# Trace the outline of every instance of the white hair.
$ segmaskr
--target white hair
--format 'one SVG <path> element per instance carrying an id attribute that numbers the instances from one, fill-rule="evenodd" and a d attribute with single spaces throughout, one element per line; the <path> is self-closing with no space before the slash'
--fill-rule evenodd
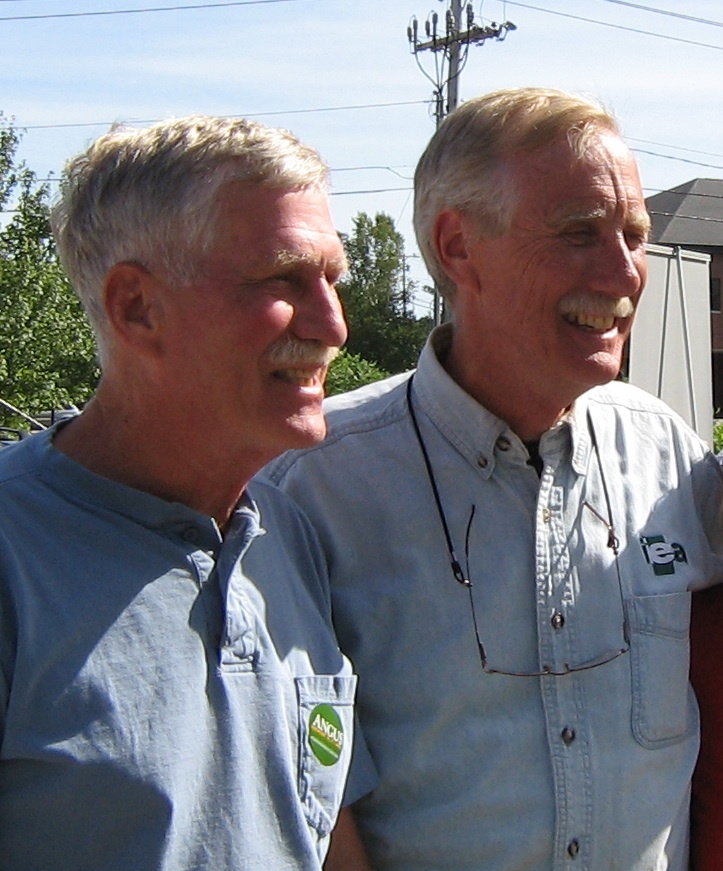
<path id="1" fill-rule="evenodd" d="M 106 322 L 102 298 L 105 277 L 112 266 L 125 260 L 163 268 L 172 279 L 180 283 L 192 281 L 199 267 L 199 260 L 213 240 L 216 218 L 216 205 L 220 188 L 231 181 L 243 180 L 264 187 L 294 190 L 310 187 L 328 188 L 329 169 L 316 150 L 303 144 L 291 132 L 244 119 L 192 116 L 164 121 L 143 129 L 116 125 L 67 164 L 58 202 L 52 210 L 51 221 L 60 259 L 92 322 L 102 359 Z"/>
<path id="2" fill-rule="evenodd" d="M 510 227 L 519 196 L 508 160 L 516 155 L 535 151 L 566 135 L 574 152 L 582 157 L 601 130 L 620 135 L 616 119 L 595 101 L 558 90 L 539 88 L 502 89 L 465 102 L 446 118 L 430 141 L 417 166 L 415 178 L 414 225 L 419 247 L 428 269 L 444 296 L 451 301 L 455 287 L 444 271 L 438 257 L 433 237 L 437 217 L 443 209 L 456 209 L 477 219 L 481 236 L 492 238 Z"/>

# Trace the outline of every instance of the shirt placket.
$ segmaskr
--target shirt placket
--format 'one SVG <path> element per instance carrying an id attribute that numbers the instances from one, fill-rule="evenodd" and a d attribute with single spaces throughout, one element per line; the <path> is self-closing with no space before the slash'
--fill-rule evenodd
<path id="1" fill-rule="evenodd" d="M 220 665 L 222 669 L 241 670 L 251 670 L 255 667 L 259 643 L 253 609 L 246 595 L 245 582 L 241 560 L 256 536 L 262 533 L 256 516 L 242 510 L 236 512 L 227 531 L 219 557 L 217 567 L 224 614 L 224 628 L 220 642 Z"/>
<path id="2" fill-rule="evenodd" d="M 589 868 L 591 854 L 592 802 L 591 752 L 588 726 L 586 722 L 584 684 L 580 672 L 540 677 L 540 681 L 552 770 L 556 811 L 555 851 L 553 868 L 557 871 Z M 564 513 L 564 491 L 572 494 L 573 488 L 558 478 L 565 467 L 554 458 L 548 458 L 541 478 L 535 528 L 537 619 L 540 666 L 560 671 L 579 662 L 580 653 L 575 642 L 576 630 L 572 591 L 572 572 Z"/>

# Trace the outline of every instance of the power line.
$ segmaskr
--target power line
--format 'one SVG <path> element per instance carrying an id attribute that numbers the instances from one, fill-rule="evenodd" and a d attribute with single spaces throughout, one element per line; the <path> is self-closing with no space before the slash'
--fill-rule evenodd
<path id="1" fill-rule="evenodd" d="M 665 212 L 651 209 L 648 213 L 652 216 L 658 216 L 671 217 L 710 223 L 723 223 L 723 218 L 717 218 L 708 216 L 694 215 L 686 215 L 675 212 Z M 365 189 L 349 191 L 331 191 L 330 196 L 360 195 L 396 192 L 411 191 L 412 187 Z M 704 194 L 680 192 L 669 190 L 657 192 L 660 193 L 673 194 L 678 193 L 682 196 L 691 197 L 706 197 L 710 199 L 716 199 L 723 200 L 723 195 Z M 0 209 L 0 214 L 18 214 L 23 210 L 17 209 Z"/>
<path id="2" fill-rule="evenodd" d="M 321 107 L 253 113 L 249 113 L 242 117 L 256 117 L 342 111 L 347 111 L 428 104 L 429 100 L 419 100 L 372 104 L 364 104 L 330 107 Z M 637 153 L 711 169 L 723 170 L 723 164 L 691 159 L 674 154 L 668 154 L 633 146 L 631 150 Z M 109 127 L 114 122 L 105 121 L 39 125 L 16 125 L 24 131 L 33 130 L 79 128 L 100 126 Z M 720 154 L 664 143 L 630 137 L 625 138 L 628 143 L 640 142 L 690 153 L 723 158 Z M 342 167 L 332 170 L 336 172 L 346 172 L 368 170 L 386 170 L 392 172 L 402 178 L 409 178 L 388 165 L 369 165 L 354 167 Z M 157 119 L 146 119 L 132 122 L 139 125 L 154 123 Z M 55 182 L 58 178 L 38 178 L 39 181 Z"/>
<path id="3" fill-rule="evenodd" d="M 408 192 L 413 190 L 412 185 L 403 187 L 380 188 L 337 191 L 331 190 L 328 194 L 332 197 L 337 197 L 355 195 L 361 195 L 382 194 L 396 192 Z M 17 209 L 0 209 L 0 214 L 16 214 L 22 211 Z M 53 177 L 49 179 L 35 179 L 38 181 L 47 181 L 56 182 L 60 180 Z"/>
<path id="4" fill-rule="evenodd" d="M 626 7 L 674 18 L 717 27 L 723 27 L 723 22 L 717 21 L 665 10 L 655 7 L 629 2 L 625 0 L 604 0 L 602 1 Z"/>
<path id="5" fill-rule="evenodd" d="M 228 0 L 228 2 L 195 4 L 163 7 L 151 7 L 135 9 L 130 9 L 91 11 L 67 13 L 52 13 L 28 15 L 1 16 L 0 21 L 15 21 L 78 18 L 162 12 L 243 6 L 248 5 L 257 5 L 287 2 L 303 2 L 303 0 Z"/>
<path id="6" fill-rule="evenodd" d="M 246 113 L 243 117 L 265 117 L 270 116 L 376 109 L 429 104 L 430 100 L 415 100 L 338 106 L 332 106 L 282 110 L 254 113 Z M 23 131 L 69 129 L 103 126 L 108 128 L 115 122 L 107 121 L 98 122 L 75 122 L 52 124 L 28 125 L 16 124 Z M 715 169 L 723 169 L 723 165 L 701 161 L 696 161 L 676 155 L 665 154 L 633 146 L 632 150 L 639 153 Z M 723 154 L 688 148 L 671 144 L 631 137 L 625 137 L 628 143 L 638 142 L 665 148 L 670 148 L 690 153 L 723 158 Z M 351 167 L 337 168 L 335 172 L 383 169 L 398 173 L 389 166 L 379 165 L 377 166 Z M 141 125 L 154 123 L 160 119 L 141 119 L 129 123 Z M 225 117 L 242 117 L 234 115 Z M 9 0 L 0 0 L 1 3 Z"/>
<path id="7" fill-rule="evenodd" d="M 430 100 L 414 100 L 340 106 L 315 107 L 299 109 L 278 110 L 225 117 L 257 117 L 360 110 L 430 104 Z M 107 121 L 98 122 L 75 122 L 52 124 L 29 125 L 17 124 L 18 128 L 24 131 L 66 129 L 102 126 L 109 127 L 115 122 Z M 665 148 L 670 148 L 690 153 L 723 158 L 723 154 L 688 148 L 681 146 L 638 138 L 624 137 L 628 143 L 638 142 Z M 723 169 L 722 165 L 700 161 L 693 161 L 677 155 L 667 154 L 634 147 L 633 151 L 670 160 L 674 160 L 710 168 Z M 391 167 L 384 165 L 336 168 L 335 172 L 383 169 L 402 175 Z M 141 125 L 154 123 L 160 119 L 140 119 L 129 123 Z M 18 0 L 0 0 L 0 2 L 18 2 Z"/>
<path id="8" fill-rule="evenodd" d="M 662 190 L 647 188 L 643 188 L 644 192 L 653 191 L 652 195 L 649 192 L 645 199 L 649 199 L 651 196 L 663 193 L 670 196 L 678 196 L 681 198 L 689 198 L 717 200 L 723 200 L 723 194 L 706 193 L 698 191 L 666 189 Z"/>
<path id="9" fill-rule="evenodd" d="M 347 190 L 342 191 L 330 190 L 329 195 L 333 197 L 336 196 L 362 195 L 369 194 L 378 194 L 396 192 L 406 192 L 414 190 L 411 185 L 399 187 L 379 188 L 369 189 Z M 54 177 L 36 178 L 35 181 L 42 183 L 59 183 L 62 179 Z M 18 210 L 4 210 L 0 209 L 1 214 L 11 213 Z M 337 171 L 332 168 L 332 173 Z"/>
<path id="10" fill-rule="evenodd" d="M 723 218 L 708 217 L 693 215 L 686 215 L 675 212 L 673 213 L 652 210 L 648 213 L 652 216 L 671 217 L 669 218 L 682 219 L 710 223 L 723 224 Z"/>
<path id="11" fill-rule="evenodd" d="M 638 142 L 659 147 L 668 148 L 673 148 L 677 150 L 692 153 L 705 155 L 713 157 L 723 158 L 723 154 L 696 149 L 689 148 L 681 146 L 644 139 L 625 136 L 625 140 L 627 143 Z"/>
<path id="12" fill-rule="evenodd" d="M 428 104 L 430 100 L 410 100 L 379 103 L 318 107 L 248 113 L 241 115 L 227 115 L 226 118 L 238 118 L 243 117 L 247 118 L 329 112 L 348 111 L 397 107 Z M 118 122 L 117 121 L 76 122 L 49 124 L 29 125 L 17 124 L 16 126 L 25 131 L 33 130 L 78 128 L 104 126 L 109 127 Z M 131 124 L 143 125 L 155 123 L 161 119 L 140 119 L 127 122 Z"/>
<path id="13" fill-rule="evenodd" d="M 411 181 L 413 180 L 413 176 L 403 174 L 393 167 L 388 165 L 367 165 L 363 166 L 356 166 L 332 168 L 333 173 L 365 171 L 377 171 L 375 170 L 387 171 L 395 175 L 404 180 Z M 405 165 L 404 168 L 413 170 L 413 166 Z"/>
<path id="14" fill-rule="evenodd" d="M 298 0 L 236 0 L 236 2 L 227 2 L 161 7 L 152 7 L 136 9 L 90 11 L 75 13 L 49 13 L 34 15 L 5 17 L 0 20 L 30 20 L 69 17 L 83 17 L 104 15 L 131 14 L 146 12 L 175 11 L 187 9 L 192 9 L 249 5 L 253 3 L 288 2 L 298 2 Z M 706 25 L 723 28 L 723 22 L 680 13 L 622 0 L 601 0 L 608 3 L 664 16 Z M 0 2 L 37 2 L 37 0 L 0 0 Z M 525 5 L 521 3 L 515 4 L 510 5 Z"/>
<path id="15" fill-rule="evenodd" d="M 693 198 L 715 200 L 723 200 L 723 194 L 714 194 L 701 192 L 679 191 L 671 189 L 646 188 L 647 197 L 662 193 L 670 195 L 677 195 L 683 198 Z M 377 194 L 396 192 L 413 192 L 413 187 L 409 185 L 400 187 L 377 188 L 337 191 L 333 190 L 329 192 L 331 197 L 338 196 Z M 671 217 L 684 217 L 690 220 L 710 221 L 723 223 L 723 218 L 715 218 L 691 215 L 681 215 L 673 213 L 651 210 L 649 214 Z M 331 168 L 331 173 L 382 169 L 397 173 L 392 167 L 384 166 L 360 166 L 356 167 L 349 167 Z M 60 178 L 52 177 L 50 178 L 36 178 L 36 182 L 58 182 Z M 0 214 L 16 214 L 21 210 L 15 209 L 0 209 Z"/>
<path id="16" fill-rule="evenodd" d="M 723 51 L 723 46 L 706 43 L 640 29 L 598 20 L 533 5 L 515 0 L 504 0 L 509 5 L 566 18 L 604 26 L 619 30 L 695 46 L 713 49 L 719 51 Z"/>
<path id="17" fill-rule="evenodd" d="M 668 155 L 648 150 L 636 148 L 631 149 L 636 153 L 643 154 L 669 160 L 674 160 L 683 163 L 708 168 L 723 170 L 723 164 L 714 164 L 673 155 Z"/>
<path id="18" fill-rule="evenodd" d="M 376 194 L 393 192 L 408 191 L 412 190 L 412 186 L 406 186 L 404 187 L 369 189 L 342 191 L 330 191 L 330 196 L 344 196 L 351 195 Z"/>

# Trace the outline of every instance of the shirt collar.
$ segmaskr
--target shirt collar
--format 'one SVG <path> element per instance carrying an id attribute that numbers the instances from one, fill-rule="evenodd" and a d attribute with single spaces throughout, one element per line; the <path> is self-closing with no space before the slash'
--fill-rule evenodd
<path id="1" fill-rule="evenodd" d="M 52 486 L 62 489 L 69 499 L 78 500 L 115 511 L 146 527 L 209 549 L 216 548 L 222 543 L 223 537 L 214 519 L 181 503 L 168 501 L 146 492 L 98 475 L 59 451 L 53 446 L 52 439 L 62 422 L 33 437 L 34 448 L 41 463 L 41 476 Z M 248 493 L 244 492 L 235 510 L 232 524 L 236 528 L 250 528 L 252 537 L 262 533 L 258 506 Z"/>
<path id="2" fill-rule="evenodd" d="M 592 441 L 590 428 L 592 424 L 589 398 L 587 393 L 576 399 L 567 414 L 566 419 L 569 425 L 571 445 L 571 465 L 577 474 L 582 475 L 586 473 L 592 448 Z"/>
<path id="3" fill-rule="evenodd" d="M 490 477 L 495 467 L 496 450 L 512 451 L 526 457 L 528 453 L 522 442 L 506 423 L 494 415 L 467 393 L 452 379 L 442 364 L 451 344 L 453 329 L 453 323 L 447 323 L 433 329 L 421 353 L 413 385 L 414 400 L 450 443 L 472 463 L 481 469 L 484 477 Z M 572 467 L 577 474 L 585 474 L 590 456 L 591 444 L 588 416 L 588 399 L 584 394 L 575 401 L 565 416 L 541 437 L 541 449 L 543 453 L 557 442 L 561 445 L 569 439 Z"/>

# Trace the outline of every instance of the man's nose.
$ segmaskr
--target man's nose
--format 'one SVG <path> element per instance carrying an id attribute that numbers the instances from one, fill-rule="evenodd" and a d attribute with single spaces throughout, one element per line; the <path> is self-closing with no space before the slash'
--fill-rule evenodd
<path id="1" fill-rule="evenodd" d="M 347 339 L 348 331 L 340 299 L 335 287 L 324 276 L 317 278 L 304 296 L 304 302 L 298 306 L 294 320 L 294 333 L 301 339 L 315 339 L 330 347 L 341 347 Z"/>
<path id="2" fill-rule="evenodd" d="M 596 290 L 616 296 L 634 296 L 640 293 L 645 283 L 646 276 L 645 247 L 638 242 L 631 243 L 622 232 L 611 237 L 605 245 L 600 248 L 593 278 Z"/>

